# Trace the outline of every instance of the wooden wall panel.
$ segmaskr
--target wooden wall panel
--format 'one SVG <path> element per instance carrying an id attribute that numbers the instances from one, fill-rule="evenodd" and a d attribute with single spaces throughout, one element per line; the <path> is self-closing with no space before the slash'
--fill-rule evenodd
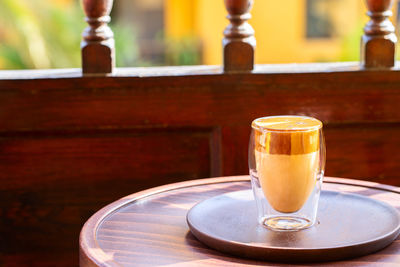
<path id="1" fill-rule="evenodd" d="M 289 74 L 273 73 L 241 74 L 224 74 L 168 77 L 107 77 L 19 80 L 0 80 L 0 119 L 2 123 L 1 132 L 49 129 L 71 129 L 126 128 L 138 126 L 147 127 L 170 125 L 176 127 L 199 126 L 197 127 L 248 125 L 252 119 L 263 115 L 280 114 L 303 114 L 315 116 L 326 122 L 335 123 L 358 122 L 362 123 L 373 122 L 387 122 L 400 121 L 400 115 L 397 105 L 400 101 L 400 76 L 398 71 L 353 71 L 355 72 L 309 73 L 293 73 Z"/>
<path id="2" fill-rule="evenodd" d="M 400 187 L 400 178 L 399 174 L 400 168 L 400 153 L 397 152 L 400 148 L 400 123 L 351 123 L 343 124 L 327 123 L 324 127 L 324 133 L 326 141 L 327 153 L 326 175 L 336 177 L 345 177 L 395 185 Z M 241 127 L 226 127 L 222 129 L 223 151 L 224 158 L 223 163 L 225 175 L 248 174 L 247 156 L 248 140 L 250 132 L 250 128 L 246 126 Z"/>
<path id="3" fill-rule="evenodd" d="M 0 173 L 7 174 L 7 178 L 0 177 L 3 189 L 10 190 L 24 186 L 35 186 L 39 184 L 56 182 L 66 182 L 78 180 L 93 183 L 99 182 L 105 177 L 113 176 L 117 179 L 133 179 L 138 180 L 137 184 L 144 183 L 153 183 L 148 181 L 149 177 L 160 180 L 164 177 L 173 177 L 186 175 L 191 179 L 210 176 L 210 140 L 212 136 L 212 129 L 189 129 L 151 128 L 151 129 L 123 131 L 110 131 L 104 130 L 97 133 L 79 133 L 69 134 L 55 133 L 51 134 L 43 133 L 29 134 L 22 136 L 0 138 Z"/>
<path id="4" fill-rule="evenodd" d="M 11 137 L 4 137 L 0 139 L 0 227 L 0 252 L 7 254 L 19 253 L 24 254 L 35 253 L 39 255 L 51 253 L 62 254 L 66 251 L 76 256 L 79 232 L 84 223 L 94 212 L 110 202 L 136 191 L 162 184 L 188 179 L 195 179 L 211 176 L 211 162 L 214 158 L 212 147 L 213 130 L 205 128 L 178 129 L 152 128 L 126 131 L 79 132 L 67 134 L 63 133 L 34 133 Z M 71 257 L 70 265 L 76 265 L 78 258 Z M 2 262 L 0 253 L 0 266 Z"/>
<path id="5" fill-rule="evenodd" d="M 400 153 L 396 152 L 400 149 L 400 123 L 377 123 L 364 125 L 363 124 L 337 125 L 327 126 L 325 132 L 327 152 L 327 159 L 326 174 L 330 176 L 344 177 L 360 179 L 381 183 L 390 184 L 400 186 L 400 180 L 399 176 L 400 166 Z"/>

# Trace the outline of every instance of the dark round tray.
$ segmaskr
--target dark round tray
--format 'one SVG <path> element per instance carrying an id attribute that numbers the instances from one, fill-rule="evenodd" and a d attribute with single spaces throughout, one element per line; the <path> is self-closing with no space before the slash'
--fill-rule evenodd
<path id="1" fill-rule="evenodd" d="M 220 195 L 203 201 L 194 206 L 187 214 L 187 222 L 192 233 L 202 242 L 208 246 L 222 252 L 241 257 L 270 261 L 287 262 L 316 262 L 338 260 L 370 254 L 387 246 L 396 239 L 400 232 L 400 217 L 395 208 L 382 202 L 360 195 L 327 191 L 322 191 L 318 211 L 318 224 L 308 229 L 292 232 L 276 232 L 268 229 L 258 224 L 256 206 L 251 189 Z"/>

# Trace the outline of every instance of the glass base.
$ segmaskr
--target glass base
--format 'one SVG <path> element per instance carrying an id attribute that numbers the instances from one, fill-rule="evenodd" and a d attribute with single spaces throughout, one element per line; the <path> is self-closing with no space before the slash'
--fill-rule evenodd
<path id="1" fill-rule="evenodd" d="M 269 229 L 277 231 L 295 231 L 311 227 L 313 225 L 311 221 L 307 219 L 298 217 L 288 216 L 279 216 L 275 217 L 263 218 L 262 223 L 262 225 L 268 228 Z"/>

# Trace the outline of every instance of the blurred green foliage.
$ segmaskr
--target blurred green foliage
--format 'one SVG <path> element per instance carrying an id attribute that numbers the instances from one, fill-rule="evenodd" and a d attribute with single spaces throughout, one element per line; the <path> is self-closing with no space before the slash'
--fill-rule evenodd
<path id="1" fill-rule="evenodd" d="M 358 61 L 360 60 L 360 56 L 361 38 L 364 33 L 363 32 L 363 23 L 360 21 L 358 25 L 351 30 L 348 35 L 342 37 L 341 48 L 341 53 L 338 60 L 341 61 Z"/>
<path id="2" fill-rule="evenodd" d="M 84 20 L 84 15 L 78 0 L 0 0 L 0 69 L 20 69 L 43 68 L 68 68 L 81 66 L 80 49 L 81 34 L 83 30 L 87 25 Z M 114 31 L 116 40 L 117 62 L 118 65 L 124 65 L 130 62 L 134 62 L 137 57 L 137 48 L 133 45 L 135 42 L 130 30 L 120 26 L 110 24 Z"/>
<path id="3" fill-rule="evenodd" d="M 202 64 L 201 53 L 201 43 L 199 39 L 194 36 L 187 36 L 180 39 L 169 39 L 165 40 L 165 65 L 197 65 Z"/>

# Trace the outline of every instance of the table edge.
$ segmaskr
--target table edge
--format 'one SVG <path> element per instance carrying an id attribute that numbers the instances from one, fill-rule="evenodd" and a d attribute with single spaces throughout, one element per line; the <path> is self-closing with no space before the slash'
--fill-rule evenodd
<path id="1" fill-rule="evenodd" d="M 139 199 L 160 193 L 178 189 L 202 185 L 206 185 L 220 183 L 239 182 L 250 181 L 250 175 L 242 175 L 240 176 L 234 176 L 198 179 L 164 185 L 152 188 L 134 193 L 115 201 L 104 207 L 92 215 L 86 222 L 82 228 L 79 238 L 79 259 L 81 267 L 94 266 L 119 266 L 116 262 L 107 260 L 109 257 L 102 251 L 95 238 L 98 227 L 103 221 L 107 217 L 114 212 L 126 205 Z M 359 180 L 343 178 L 325 177 L 324 180 L 325 183 L 331 183 L 364 187 L 374 189 L 400 194 L 400 188 L 394 186 Z M 96 256 L 102 258 L 103 262 L 99 262 L 90 252 L 91 250 L 95 250 Z"/>

